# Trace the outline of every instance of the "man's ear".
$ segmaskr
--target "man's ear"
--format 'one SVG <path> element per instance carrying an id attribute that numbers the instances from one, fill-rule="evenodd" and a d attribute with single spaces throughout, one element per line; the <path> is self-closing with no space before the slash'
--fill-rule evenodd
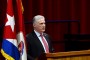
<path id="1" fill-rule="evenodd" d="M 33 27 L 35 27 L 35 24 L 33 24 Z"/>

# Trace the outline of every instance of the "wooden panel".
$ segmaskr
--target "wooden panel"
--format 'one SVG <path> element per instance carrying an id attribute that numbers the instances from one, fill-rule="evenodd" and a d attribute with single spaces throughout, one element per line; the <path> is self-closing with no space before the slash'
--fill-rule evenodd
<path id="1" fill-rule="evenodd" d="M 44 58 L 45 57 L 47 58 L 44 60 L 90 60 L 90 50 L 83 50 L 81 51 L 76 51 L 64 52 L 51 53 L 44 54 Z M 41 59 L 39 60 L 43 60 L 45 59 Z M 41 57 L 40 56 L 40 58 L 41 58 Z"/>
<path id="2" fill-rule="evenodd" d="M 87 60 L 90 60 L 90 54 L 88 57 L 87 55 Z"/>
<path id="3" fill-rule="evenodd" d="M 65 60 L 71 60 L 71 58 L 69 57 L 65 58 L 63 59 Z"/>

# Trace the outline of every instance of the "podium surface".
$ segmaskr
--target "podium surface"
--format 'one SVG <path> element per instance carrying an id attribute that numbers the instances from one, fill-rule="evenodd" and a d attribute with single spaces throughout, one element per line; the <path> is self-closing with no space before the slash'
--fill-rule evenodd
<path id="1" fill-rule="evenodd" d="M 51 53 L 44 54 L 40 56 L 38 60 L 90 60 L 90 50 L 83 50 L 81 51 L 75 51 L 63 52 Z"/>

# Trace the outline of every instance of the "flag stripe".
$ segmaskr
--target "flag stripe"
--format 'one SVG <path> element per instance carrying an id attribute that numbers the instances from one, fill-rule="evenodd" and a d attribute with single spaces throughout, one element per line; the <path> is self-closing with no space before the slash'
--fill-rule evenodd
<path id="1" fill-rule="evenodd" d="M 20 56 L 19 52 L 17 47 L 7 40 L 3 40 L 3 41 L 2 45 L 3 43 L 2 48 L 3 46 L 2 50 L 6 53 L 4 54 L 7 54 L 16 60 L 18 60 Z M 7 58 L 10 59 L 10 57 Z M 5 55 L 5 57 L 6 57 L 6 56 Z"/>
<path id="2" fill-rule="evenodd" d="M 17 47 L 18 47 L 17 44 L 17 40 L 15 39 L 5 39 L 7 40 Z"/>

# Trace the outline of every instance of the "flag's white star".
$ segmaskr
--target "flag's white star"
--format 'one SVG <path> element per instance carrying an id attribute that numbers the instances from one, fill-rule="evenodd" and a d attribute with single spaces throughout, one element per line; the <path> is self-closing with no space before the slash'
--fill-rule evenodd
<path id="1" fill-rule="evenodd" d="M 11 16 L 7 14 L 7 18 L 8 20 L 5 25 L 6 26 L 10 25 L 12 30 L 13 31 L 14 31 L 14 27 L 15 23 L 14 19 L 14 15 L 12 16 Z"/>

